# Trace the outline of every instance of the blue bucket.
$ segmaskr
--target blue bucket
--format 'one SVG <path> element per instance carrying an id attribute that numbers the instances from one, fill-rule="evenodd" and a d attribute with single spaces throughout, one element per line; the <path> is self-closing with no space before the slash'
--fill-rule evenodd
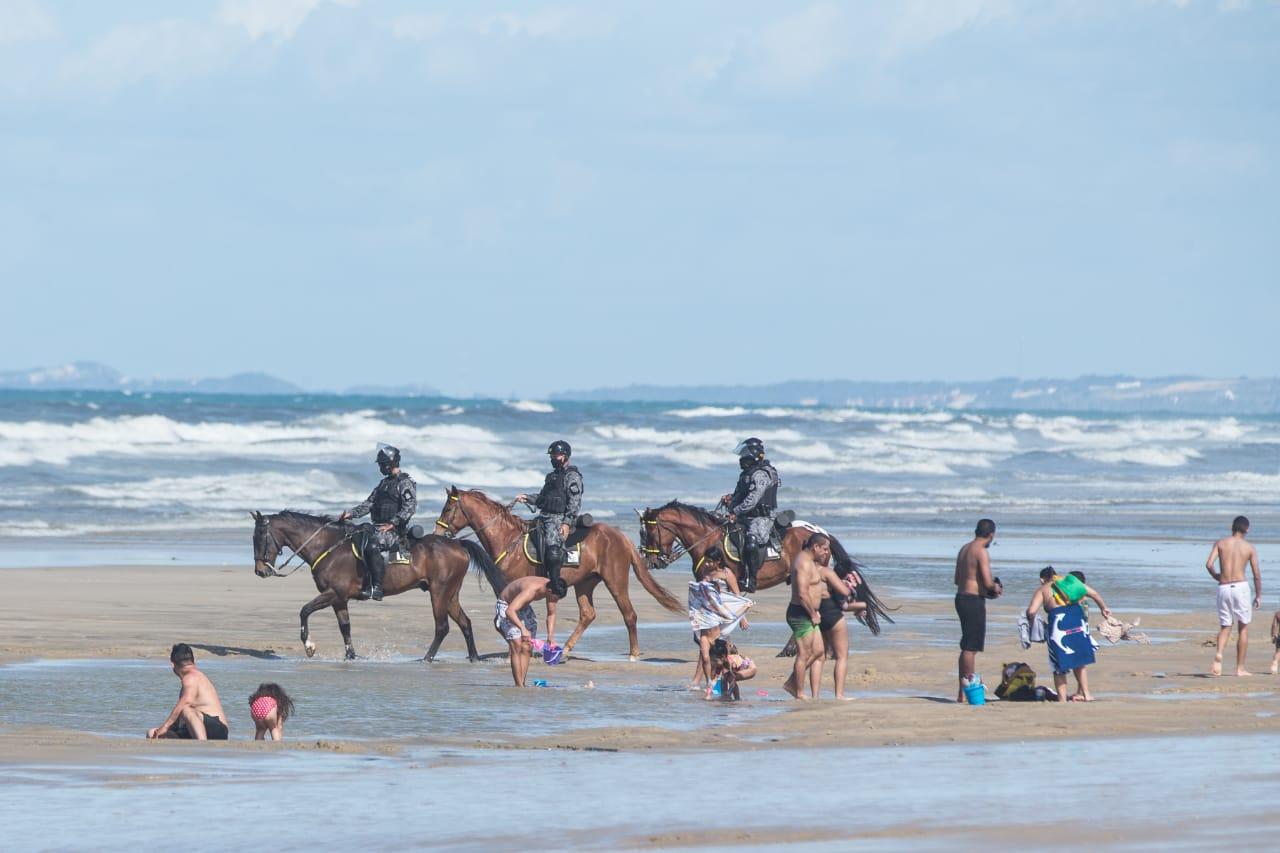
<path id="1" fill-rule="evenodd" d="M 980 682 L 965 686 L 964 691 L 964 695 L 967 703 L 971 705 L 985 705 L 985 686 Z"/>

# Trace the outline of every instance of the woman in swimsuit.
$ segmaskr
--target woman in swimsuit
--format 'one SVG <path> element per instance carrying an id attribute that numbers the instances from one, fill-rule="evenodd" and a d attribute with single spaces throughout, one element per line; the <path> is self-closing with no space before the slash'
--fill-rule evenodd
<path id="1" fill-rule="evenodd" d="M 856 571 L 849 570 L 843 577 L 828 567 L 823 567 L 821 571 L 824 582 L 819 608 L 820 626 L 825 648 L 834 656 L 833 674 L 835 699 L 846 700 L 844 693 L 848 662 L 849 641 L 847 625 L 844 618 L 845 612 L 855 612 L 867 608 L 865 603 L 854 600 L 854 592 L 861 581 Z M 811 691 L 815 698 L 819 697 L 821 673 L 823 662 L 820 658 L 810 666 L 809 674 Z"/>
<path id="2" fill-rule="evenodd" d="M 284 723 L 294 712 L 294 702 L 277 683 L 262 683 L 249 698 L 250 712 L 256 728 L 255 740 L 265 740 L 268 734 L 273 741 L 280 741 L 283 737 Z"/>

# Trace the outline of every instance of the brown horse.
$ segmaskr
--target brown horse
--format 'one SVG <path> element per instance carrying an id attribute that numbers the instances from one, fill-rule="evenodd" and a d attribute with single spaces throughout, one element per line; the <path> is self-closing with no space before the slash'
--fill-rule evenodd
<path id="1" fill-rule="evenodd" d="M 729 520 L 701 508 L 673 500 L 661 507 L 639 511 L 641 549 L 650 570 L 664 568 L 688 553 L 696 570 L 707 550 L 714 546 L 722 546 Z M 856 570 L 863 581 L 856 589 L 854 599 L 867 603 L 867 609 L 858 613 L 857 618 L 875 634 L 879 634 L 881 618 L 892 623 L 883 605 L 867 585 L 864 567 L 849 555 L 837 538 L 828 533 L 836 570 L 843 575 L 843 569 Z M 764 562 L 757 576 L 757 589 L 767 589 L 789 580 L 789 566 L 813 531 L 803 526 L 791 526 L 785 532 L 781 557 Z M 739 562 L 725 553 L 726 561 L 736 572 Z"/>
<path id="2" fill-rule="evenodd" d="M 589 528 L 580 545 L 580 566 L 565 565 L 561 571 L 562 580 L 574 589 L 579 609 L 579 621 L 564 647 L 566 652 L 572 649 L 596 615 L 592 597 L 597 586 L 602 580 L 616 602 L 628 631 L 631 660 L 638 660 L 637 616 L 628 594 L 628 577 L 632 568 L 643 587 L 667 610 L 687 614 L 687 607 L 653 579 L 634 544 L 616 527 L 598 523 Z M 528 560 L 523 543 L 528 524 L 512 513 L 510 507 L 494 501 L 478 490 L 460 490 L 452 485 L 446 492 L 446 500 L 436 524 L 449 537 L 469 526 L 497 564 L 506 581 L 538 573 L 538 567 Z"/>
<path id="3" fill-rule="evenodd" d="M 316 647 L 309 637 L 308 616 L 325 607 L 333 607 L 345 646 L 345 659 L 355 659 L 347 602 L 360 597 L 362 584 L 361 572 L 351 541 L 356 527 L 328 518 L 288 510 L 269 516 L 254 511 L 254 572 L 261 577 L 280 576 L 274 565 L 283 547 L 288 547 L 310 567 L 313 580 L 320 594 L 300 609 L 301 637 L 307 657 L 315 655 Z M 470 620 L 460 605 L 458 591 L 469 567 L 482 571 L 496 590 L 501 589 L 502 577 L 486 552 L 473 542 L 455 542 L 433 535 L 412 542 L 410 564 L 388 564 L 384 585 L 385 595 L 395 595 L 415 588 L 430 592 L 436 632 L 424 661 L 432 661 L 449 630 L 449 617 L 457 623 L 466 641 L 469 661 L 479 660 Z"/>

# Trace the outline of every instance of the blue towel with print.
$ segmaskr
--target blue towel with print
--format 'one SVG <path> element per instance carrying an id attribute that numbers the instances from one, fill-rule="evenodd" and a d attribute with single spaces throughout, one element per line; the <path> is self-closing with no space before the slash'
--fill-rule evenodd
<path id="1" fill-rule="evenodd" d="M 1079 603 L 1048 609 L 1049 625 L 1047 643 L 1050 664 L 1055 674 L 1064 674 L 1074 669 L 1093 664 L 1096 658 L 1083 610 Z"/>

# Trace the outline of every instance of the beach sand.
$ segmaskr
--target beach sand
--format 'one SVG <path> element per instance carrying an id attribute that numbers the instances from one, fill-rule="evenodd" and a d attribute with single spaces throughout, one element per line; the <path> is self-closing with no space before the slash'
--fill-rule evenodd
<path id="1" fill-rule="evenodd" d="M 629 662 L 619 615 L 607 595 L 596 596 L 599 617 L 566 666 L 530 670 L 564 689 L 518 691 L 511 687 L 501 641 L 491 627 L 492 595 L 469 580 L 462 595 L 485 661 L 469 664 L 460 632 L 450 632 L 438 663 L 417 663 L 433 630 L 428 595 L 417 592 L 351 607 L 356 647 L 373 659 L 346 663 L 331 611 L 312 617 L 318 659 L 305 661 L 296 628 L 299 607 L 315 593 L 307 575 L 259 580 L 247 567 L 5 569 L 0 644 L 0 707 L 22 708 L 21 678 L 44 678 L 40 702 L 82 702 L 100 679 L 118 716 L 103 715 L 101 731 L 0 720 L 0 788 L 11 815 L 8 838 L 18 846 L 121 849 L 162 842 L 193 796 L 217 829 L 204 848 L 245 847 L 273 826 L 299 847 L 359 844 L 367 850 L 427 846 L 486 848 L 514 836 L 530 849 L 692 847 L 714 849 L 786 842 L 814 850 L 1004 847 L 1098 844 L 1139 848 L 1269 847 L 1277 822 L 1269 806 L 1280 785 L 1268 758 L 1278 747 L 1279 679 L 1266 674 L 1271 652 L 1264 618 L 1257 619 L 1249 678 L 1207 678 L 1216 623 L 1209 589 L 1204 612 L 1142 614 L 1157 644 L 1104 646 L 1090 674 L 1095 704 L 994 703 L 978 708 L 954 704 L 957 628 L 949 600 L 882 595 L 903 607 L 879 638 L 854 624 L 848 688 L 855 702 L 791 703 L 780 690 L 791 661 L 775 657 L 785 638 L 786 587 L 760 592 L 752 629 L 734 637 L 761 667 L 738 706 L 706 702 L 680 687 L 692 673 L 694 651 L 683 617 L 663 611 L 634 583 L 643 660 Z M 177 684 L 167 670 L 167 651 L 174 641 L 188 641 L 220 687 L 234 739 L 218 744 L 143 740 L 143 727 L 162 720 Z M 269 672 L 310 693 L 300 722 L 282 744 L 252 741 L 242 694 Z M 993 688 L 1002 662 L 1025 659 L 1048 681 L 1044 647 L 1021 650 L 1012 625 L 1023 596 L 992 602 L 988 646 L 979 668 Z M 1205 799 L 1210 773 L 1252 773 L 1251 793 L 1224 805 L 1234 828 L 1226 836 L 1211 818 L 1224 808 Z M 822 814 L 798 824 L 777 806 L 787 780 L 810 776 L 828 782 L 813 789 Z M 1065 774 L 1053 783 L 1066 812 L 1092 818 L 1047 823 L 1028 794 L 1055 767 Z M 363 713 L 353 738 L 306 734 L 318 715 L 340 718 Z M 693 805 L 688 785 L 728 784 L 727 813 Z M 316 809 L 338 801 L 371 813 L 338 826 L 314 821 Z M 516 796 L 495 812 L 484 792 L 514 779 Z M 413 705 L 396 723 L 378 724 L 388 702 Z M 667 588 L 683 592 L 684 571 L 658 573 Z M 38 815 L 74 810 L 77 822 L 50 824 Z M 575 605 L 562 607 L 561 641 L 572 627 Z M 980 778 L 980 807 L 966 795 Z M 576 805 L 589 789 L 598 808 Z"/>
<path id="2" fill-rule="evenodd" d="M 1267 637 L 1269 621 L 1260 614 L 1251 632 L 1250 678 L 1207 678 L 1216 623 L 1208 593 L 1204 613 L 1143 614 L 1142 627 L 1161 639 L 1155 645 L 1104 645 L 1090 673 L 1091 689 L 1099 700 L 1091 705 L 993 702 L 980 709 L 954 705 L 956 646 L 942 641 L 958 631 L 949 600 L 898 600 L 903 625 L 887 625 L 879 638 L 853 623 L 848 688 L 854 702 L 793 703 L 786 711 L 715 728 L 611 727 L 601 718 L 599 727 L 531 737 L 516 731 L 468 744 L 486 746 L 630 749 L 747 748 L 833 744 L 856 746 L 1011 740 L 1038 738 L 1276 731 L 1278 718 L 1270 716 L 1280 679 L 1267 674 L 1272 647 Z M 302 658 L 296 627 L 299 609 L 315 589 L 304 572 L 287 579 L 259 579 L 248 569 L 95 567 L 5 570 L 2 574 L 7 590 L 0 625 L 0 662 L 68 658 L 152 659 L 164 669 L 168 647 L 177 640 L 192 644 L 201 659 Z M 694 660 L 692 642 L 682 651 L 659 650 L 638 663 L 627 662 L 617 609 L 603 592 L 596 597 L 598 616 L 569 664 L 553 672 L 560 679 L 606 678 L 668 688 L 689 678 Z M 352 604 L 353 633 L 358 651 L 388 655 L 422 655 L 434 625 L 427 595 L 416 591 L 375 603 Z M 792 662 L 775 657 L 786 631 L 777 624 L 786 605 L 786 587 L 759 593 L 754 628 L 734 637 L 758 663 L 761 674 L 741 686 L 747 700 L 763 689 L 776 699 Z M 1045 684 L 1052 684 L 1042 644 L 1023 651 L 1009 625 L 1025 602 L 1008 596 L 991 604 L 987 651 L 979 657 L 979 670 L 993 691 L 1003 662 L 1028 661 Z M 462 593 L 482 654 L 494 656 L 505 648 L 491 626 L 492 594 L 468 581 Z M 314 614 L 310 626 L 322 657 L 338 657 L 342 647 L 331 610 Z M 682 624 L 682 617 L 664 611 L 633 582 L 632 591 L 641 619 L 641 649 L 646 649 L 646 623 Z M 505 686 L 506 666 L 475 664 L 495 689 Z M 465 653 L 461 633 L 454 627 L 441 650 L 455 659 Z M 562 605 L 560 641 L 573 626 L 576 604 Z M 685 574 L 673 570 L 657 575 L 669 588 L 679 589 Z M 2 741 L 5 752 L 15 748 L 11 730 Z M 451 689 L 444 678 L 431 681 L 434 690 Z M 432 739 L 406 732 L 402 743 Z M 830 697 L 830 665 L 824 679 L 824 695 Z"/>

